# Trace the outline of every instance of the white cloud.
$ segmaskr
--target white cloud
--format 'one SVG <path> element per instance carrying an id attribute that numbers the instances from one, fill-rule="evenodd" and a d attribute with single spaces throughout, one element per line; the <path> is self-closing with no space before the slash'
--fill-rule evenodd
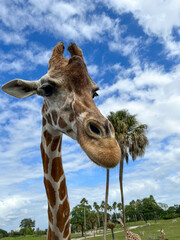
<path id="1" fill-rule="evenodd" d="M 41 106 L 38 98 L 35 97 L 21 102 L 13 102 L 3 95 L 0 99 L 7 104 L 0 106 L 1 114 L 0 121 L 1 145 L 0 149 L 1 155 L 0 159 L 1 163 L 1 167 L 0 171 L 1 173 L 0 186 L 11 185 L 15 183 L 19 183 L 25 181 L 29 179 L 37 178 L 42 176 L 42 165 L 40 161 L 35 162 L 31 162 L 31 165 L 29 165 L 29 160 L 30 162 L 34 156 L 39 157 L 40 155 L 39 147 L 41 130 L 41 119 L 40 112 Z M 8 174 L 3 170 L 8 169 Z M 5 105 L 7 110 L 4 111 Z M 21 169 L 21 171 L 18 170 Z"/>
<path id="2" fill-rule="evenodd" d="M 106 33 L 114 38 L 109 43 L 110 50 L 117 51 L 117 50 L 126 56 L 130 54 L 138 48 L 139 40 L 131 36 L 121 39 L 118 35 L 125 31 L 124 26 L 119 27 L 119 19 L 114 19 L 108 16 L 104 13 L 97 15 L 94 11 L 96 7 L 96 3 L 93 1 L 81 1 L 77 0 L 70 3 L 63 1 L 60 2 L 56 0 L 52 2 L 49 0 L 43 1 L 43 4 L 39 1 L 30 0 L 26 5 L 21 5 L 16 2 L 9 4 L 9 1 L 1 1 L 0 5 L 1 13 L 0 18 L 7 30 L 1 30 L 1 39 L 6 44 L 12 43 L 17 44 L 25 44 L 30 32 L 28 29 L 29 25 L 33 31 L 44 32 L 49 32 L 58 38 L 60 36 L 66 39 L 81 42 L 85 40 L 95 40 L 99 41 L 106 40 L 103 35 Z M 150 2 L 144 2 L 143 0 L 133 1 L 116 1 L 118 0 L 102 1 L 98 0 L 108 8 L 111 8 L 116 11 L 120 15 L 125 12 L 132 12 L 134 16 L 147 34 L 151 36 L 157 36 L 160 42 L 162 42 L 169 53 L 169 57 L 174 56 L 178 56 L 180 52 L 180 48 L 179 43 L 173 39 L 172 32 L 176 26 L 177 30 L 180 26 L 179 21 L 180 23 L 180 4 L 178 0 L 167 1 L 157 0 L 159 1 L 154 0 Z M 17 14 L 9 14 L 14 11 Z"/>
<path id="3" fill-rule="evenodd" d="M 109 44 L 109 49 L 112 51 L 117 51 L 121 53 L 122 55 L 127 56 L 135 52 L 136 50 L 137 52 L 138 43 L 139 45 L 139 40 L 135 38 L 131 37 L 129 37 L 123 38 L 119 36 L 119 38 L 114 41 L 110 41 Z"/>
<path id="4" fill-rule="evenodd" d="M 26 41 L 25 37 L 21 34 L 16 33 L 12 32 L 6 32 L 2 30 L 0 30 L 0 40 L 4 42 L 4 43 L 8 45 L 9 44 L 15 44 L 22 45 L 26 43 Z"/>
<path id="5" fill-rule="evenodd" d="M 8 231 L 14 230 L 18 228 L 22 219 L 26 218 L 30 218 L 35 221 L 36 227 L 38 226 L 42 229 L 44 229 L 48 227 L 47 218 L 48 220 L 46 208 L 45 207 L 47 202 L 46 201 L 45 193 L 43 194 L 37 194 L 34 196 L 31 191 L 31 193 L 24 192 L 23 195 L 18 194 L 10 194 L 8 197 L 4 198 L 1 197 L 0 204 L 0 228 L 6 229 Z"/>
<path id="6" fill-rule="evenodd" d="M 89 76 L 96 76 L 97 75 L 99 71 L 98 70 L 98 66 L 94 64 L 89 65 L 87 66 L 89 74 L 91 75 Z"/>
<path id="7" fill-rule="evenodd" d="M 107 115 L 111 111 L 115 111 L 126 108 L 133 114 L 137 114 L 140 121 L 149 125 L 149 137 L 157 138 L 162 139 L 171 134 L 180 134 L 180 130 L 178 122 L 180 117 L 177 107 L 180 103 L 179 92 L 178 88 L 180 71 L 178 64 L 175 69 L 174 67 L 168 74 L 162 69 L 158 66 L 146 64 L 144 68 L 137 60 L 136 64 L 133 63 L 132 67 L 128 69 L 121 69 L 118 73 L 116 77 L 116 82 L 110 86 L 102 86 L 100 92 L 99 90 L 100 99 L 103 103 L 99 105 L 100 109 L 103 113 Z M 110 93 L 112 97 L 108 97 Z M 134 77 L 129 77 L 134 74 Z"/>
<path id="8" fill-rule="evenodd" d="M 174 41 L 172 34 L 174 28 L 180 28 L 180 2 L 177 0 L 168 1 L 158 0 L 147 1 L 139 0 L 135 1 L 131 0 L 117 1 L 119 0 L 106 0 L 104 1 L 100 1 L 104 4 L 109 8 L 111 8 L 119 14 L 131 12 L 138 21 L 138 22 L 142 27 L 145 33 L 151 36 L 157 36 L 164 45 L 166 49 L 169 53 L 169 56 L 178 56 L 180 52 L 179 42 Z M 112 45 L 110 49 L 113 47 Z"/>
<path id="9" fill-rule="evenodd" d="M 24 64 L 25 63 L 21 60 L 12 60 L 14 61 L 9 62 L 11 61 L 5 61 L 0 63 L 0 71 L 3 72 L 14 72 L 19 73 L 17 72 L 22 72 L 25 67 Z"/>
<path id="10" fill-rule="evenodd" d="M 180 52 L 180 42 L 177 42 L 172 39 L 173 38 L 168 38 L 165 42 L 165 46 L 169 57 L 178 56 L 179 56 Z"/>
<path id="11" fill-rule="evenodd" d="M 104 14 L 97 15 L 91 12 L 95 9 L 95 4 L 91 1 L 81 1 L 77 0 L 73 2 L 69 3 L 62 1 L 52 1 L 47 0 L 41 4 L 41 1 L 37 1 L 31 0 L 26 5 L 20 5 L 15 3 L 10 5 L 8 1 L 2 1 L 0 5 L 1 17 L 0 17 L 5 27 L 10 29 L 14 32 L 14 36 L 18 39 L 19 33 L 23 32 L 26 28 L 30 26 L 36 31 L 40 32 L 47 31 L 57 37 L 62 36 L 66 39 L 82 41 L 85 39 L 92 40 L 100 40 L 100 36 L 101 36 L 106 32 L 113 28 L 114 22 L 112 19 Z M 8 44 L 8 39 L 4 37 L 4 41 Z M 15 14 L 10 14 L 12 11 L 17 13 Z M 4 33 L 4 35 L 8 36 L 8 33 Z M 28 30 L 26 30 L 26 34 L 28 35 Z"/>
<path id="12" fill-rule="evenodd" d="M 112 0 L 108 1 L 102 1 L 108 6 L 106 7 L 112 8 L 120 14 L 126 12 L 132 12 L 144 29 L 144 31 L 148 34 L 154 34 L 160 37 L 166 38 L 170 35 L 171 35 L 173 27 L 178 26 L 179 26 L 180 18 L 179 11 L 180 13 L 180 2 L 177 0 L 168 1 L 156 0 L 152 0 L 151 2 L 147 1 L 139 0 L 135 1 L 131 0 L 117 1 L 119 0 Z"/>
<path id="13" fill-rule="evenodd" d="M 43 66 L 47 66 L 48 64 L 49 59 L 51 55 L 52 49 L 46 49 L 43 47 L 36 44 L 31 44 L 30 46 L 26 47 L 22 47 L 19 49 L 14 49 L 9 53 L 7 53 L 1 52 L 0 61 L 1 59 L 0 68 L 0 72 L 8 72 L 12 74 L 17 73 L 19 73 L 25 71 L 29 71 L 36 68 L 39 65 Z"/>
<path id="14" fill-rule="evenodd" d="M 12 220 L 16 220 L 18 218 L 23 216 L 27 211 L 26 207 L 30 202 L 28 198 L 20 196 L 16 195 L 18 196 L 13 195 L 15 196 L 10 197 L 0 201 L 0 222 L 6 223 L 6 224 L 12 221 Z"/>
<path id="15" fill-rule="evenodd" d="M 153 165 L 146 165 L 142 159 L 138 164 L 131 164 L 131 168 L 129 165 L 125 165 L 124 182 L 124 186 L 125 204 L 129 204 L 129 202 L 133 200 L 142 199 L 151 195 L 154 195 L 156 202 L 161 202 L 168 203 L 169 206 L 174 204 L 180 198 L 179 191 L 179 184 L 178 186 L 179 181 L 173 176 L 170 180 L 168 176 L 163 176 L 168 173 L 167 168 L 164 175 L 160 175 L 164 170 L 163 164 L 156 173 L 157 178 L 151 175 L 155 168 L 148 169 L 148 167 Z M 96 184 L 96 186 L 90 187 L 78 187 L 74 186 L 69 188 L 69 194 L 71 209 L 79 203 L 84 196 L 92 206 L 94 201 L 100 205 L 105 198 L 105 187 L 106 171 L 104 171 L 104 184 Z M 116 181 L 110 181 L 109 192 L 109 199 L 108 201 L 111 205 L 114 201 L 121 202 L 120 188 L 119 183 L 117 171 L 116 172 Z M 173 199 L 169 192 L 169 191 L 173 191 Z M 111 178 L 113 173 L 110 170 Z"/>

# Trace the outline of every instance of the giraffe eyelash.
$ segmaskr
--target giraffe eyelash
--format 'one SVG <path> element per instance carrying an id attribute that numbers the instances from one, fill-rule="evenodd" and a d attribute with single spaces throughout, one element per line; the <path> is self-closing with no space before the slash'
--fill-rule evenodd
<path id="1" fill-rule="evenodd" d="M 94 92 L 92 97 L 94 98 L 99 96 L 97 92 Z"/>

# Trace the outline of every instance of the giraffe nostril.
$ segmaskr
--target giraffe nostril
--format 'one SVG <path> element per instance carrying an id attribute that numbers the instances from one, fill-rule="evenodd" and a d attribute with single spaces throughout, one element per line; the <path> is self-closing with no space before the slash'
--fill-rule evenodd
<path id="1" fill-rule="evenodd" d="M 88 125 L 89 130 L 94 134 L 100 136 L 102 135 L 100 128 L 96 125 L 94 123 L 90 122 Z"/>

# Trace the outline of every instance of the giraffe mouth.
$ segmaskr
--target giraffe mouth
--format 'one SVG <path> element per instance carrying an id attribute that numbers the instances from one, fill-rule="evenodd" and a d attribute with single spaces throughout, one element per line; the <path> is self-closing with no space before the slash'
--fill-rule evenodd
<path id="1" fill-rule="evenodd" d="M 119 147 L 113 147 L 115 146 L 109 147 L 109 145 L 114 145 L 114 143 L 107 142 L 109 143 L 105 144 L 106 146 L 101 145 L 98 150 L 95 151 L 93 150 L 96 146 L 97 145 L 93 143 L 85 145 L 80 143 L 81 147 L 85 152 L 87 155 L 91 160 L 93 162 L 99 166 L 100 166 L 107 169 L 116 167 L 120 161 L 121 152 Z M 106 149 L 108 148 L 108 150 Z M 107 146 L 108 144 L 108 147 Z"/>

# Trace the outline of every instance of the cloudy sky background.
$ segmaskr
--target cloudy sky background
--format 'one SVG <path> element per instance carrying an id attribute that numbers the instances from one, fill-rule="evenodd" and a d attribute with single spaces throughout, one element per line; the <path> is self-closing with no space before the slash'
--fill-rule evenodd
<path id="1" fill-rule="evenodd" d="M 58 41 L 64 41 L 66 48 L 71 41 L 75 41 L 83 50 L 89 73 L 96 83 L 100 85 L 99 97 L 95 100 L 102 113 L 107 116 L 109 112 L 124 109 L 128 109 L 131 114 L 136 114 L 140 122 L 148 125 L 148 136 L 150 144 L 144 157 L 125 166 L 124 187 L 126 205 L 132 200 L 141 199 L 152 194 L 157 202 L 162 202 L 169 205 L 180 204 L 180 110 L 180 0 L 153 0 L 149 1 L 139 0 L 92 0 L 59 1 L 55 0 L 0 0 L 0 85 L 15 78 L 30 80 L 38 79 L 47 72 L 48 62 L 52 49 Z M 43 182 L 43 172 L 39 147 L 41 135 L 41 111 L 42 101 L 41 97 L 35 96 L 22 100 L 17 100 L 0 91 L 0 227 L 6 230 L 17 229 L 22 218 L 31 218 L 36 220 L 36 227 L 43 229 L 47 228 L 47 205 Z M 91 205 L 95 201 L 100 203 L 104 198 L 106 171 L 94 165 L 86 156 L 76 142 L 65 136 L 63 144 L 63 161 L 67 180 L 71 209 L 85 196 Z M 109 203 L 120 202 L 120 198 L 117 167 L 110 172 L 110 190 Z M 64 56 L 69 57 L 67 49 Z"/>

